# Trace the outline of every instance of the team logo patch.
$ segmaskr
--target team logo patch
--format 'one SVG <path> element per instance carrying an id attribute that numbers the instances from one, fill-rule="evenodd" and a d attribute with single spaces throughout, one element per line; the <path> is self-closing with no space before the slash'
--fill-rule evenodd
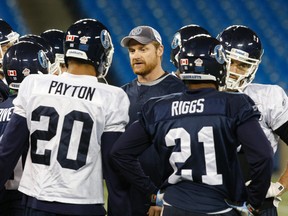
<path id="1" fill-rule="evenodd" d="M 137 35 L 141 34 L 142 30 L 142 28 L 141 27 L 137 27 L 135 28 L 131 31 L 130 35 Z"/>
<path id="2" fill-rule="evenodd" d="M 17 71 L 15 70 L 7 70 L 7 75 L 10 76 L 17 76 Z"/>
<path id="3" fill-rule="evenodd" d="M 26 68 L 22 71 L 22 73 L 24 76 L 28 76 L 30 73 L 30 69 Z"/>
<path id="4" fill-rule="evenodd" d="M 83 36 L 79 39 L 81 44 L 87 44 L 88 40 L 88 37 L 84 36 Z"/>
<path id="5" fill-rule="evenodd" d="M 101 43 L 104 48 L 107 49 L 111 46 L 112 43 L 110 35 L 108 31 L 106 30 L 102 30 L 100 36 Z"/>
<path id="6" fill-rule="evenodd" d="M 190 64 L 189 63 L 188 59 L 180 59 L 180 64 L 181 66 L 186 65 Z"/>
<path id="7" fill-rule="evenodd" d="M 66 37 L 66 41 L 72 41 L 73 42 L 75 40 L 75 36 L 73 35 L 67 35 Z"/>

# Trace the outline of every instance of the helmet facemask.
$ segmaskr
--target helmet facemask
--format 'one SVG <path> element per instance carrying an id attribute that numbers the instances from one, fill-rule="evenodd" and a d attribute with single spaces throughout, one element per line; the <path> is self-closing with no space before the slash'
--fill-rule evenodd
<path id="1" fill-rule="evenodd" d="M 0 42 L 0 64 L 2 64 L 3 58 L 5 53 L 8 49 L 10 47 L 14 44 L 19 41 L 19 36 L 21 36 L 17 33 L 13 31 L 10 34 L 6 35 L 7 40 L 4 40 Z"/>
<path id="2" fill-rule="evenodd" d="M 231 51 L 226 50 L 227 58 L 228 62 L 227 63 L 227 72 L 226 89 L 236 91 L 243 92 L 243 91 L 254 79 L 259 65 L 261 61 L 261 56 L 260 59 L 249 58 L 249 53 L 245 52 L 245 51 L 233 48 L 232 47 Z M 238 72 L 232 71 L 232 64 L 237 64 L 239 68 Z"/>

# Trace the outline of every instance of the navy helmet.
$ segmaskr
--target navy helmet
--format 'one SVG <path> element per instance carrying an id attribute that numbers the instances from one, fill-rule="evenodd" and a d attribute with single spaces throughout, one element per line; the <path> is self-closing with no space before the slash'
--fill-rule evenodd
<path id="1" fill-rule="evenodd" d="M 195 24 L 192 24 L 181 27 L 179 30 L 177 30 L 173 37 L 171 44 L 170 60 L 177 69 L 179 66 L 178 62 L 178 58 L 179 52 L 182 46 L 189 38 L 199 34 L 203 34 L 210 35 L 210 34 L 207 30 L 200 26 Z"/>
<path id="2" fill-rule="evenodd" d="M 207 35 L 197 35 L 192 37 L 185 42 L 180 50 L 178 58 L 179 64 L 179 75 L 180 79 L 184 80 L 197 81 L 211 81 L 216 82 L 219 88 L 225 85 L 226 71 L 226 61 L 225 52 L 221 44 L 217 39 Z"/>
<path id="3" fill-rule="evenodd" d="M 58 67 L 58 73 L 61 73 L 61 67 L 62 63 L 63 65 L 65 64 L 64 57 L 64 40 L 65 32 L 61 30 L 57 29 L 48 29 L 39 35 L 47 41 L 48 41 L 51 46 L 53 47 L 55 55 L 55 61 Z"/>
<path id="4" fill-rule="evenodd" d="M 15 44 L 8 49 L 4 56 L 3 61 L 3 71 L 9 88 L 17 90 L 25 77 L 31 74 L 48 74 L 48 58 L 45 53 L 42 46 L 38 45 L 38 44 L 26 41 L 22 41 Z"/>
<path id="5" fill-rule="evenodd" d="M 114 49 L 111 37 L 109 32 L 107 28 L 100 22 L 94 19 L 81 19 L 73 24 L 69 27 L 65 34 L 65 41 L 64 45 L 65 61 L 67 64 L 67 58 L 71 57 L 81 59 L 94 66 L 97 72 L 98 72 L 97 77 L 105 77 L 107 73 L 112 62 L 113 55 Z"/>
<path id="6" fill-rule="evenodd" d="M 55 73 L 58 69 L 55 59 L 55 55 L 54 48 L 50 45 L 48 41 L 41 37 L 41 36 L 33 34 L 28 34 L 21 36 L 19 39 L 19 41 L 29 41 L 33 43 L 36 43 L 42 46 L 45 53 L 49 60 L 49 65 L 48 70 L 49 68 L 49 73 L 51 74 Z"/>
<path id="7" fill-rule="evenodd" d="M 262 56 L 264 52 L 260 39 L 254 31 L 247 27 L 242 25 L 232 25 L 223 30 L 220 34 L 218 34 L 217 38 L 223 46 L 227 55 L 228 62 L 227 67 L 227 81 L 226 85 L 227 89 L 241 91 L 249 84 L 254 80 L 257 70 L 261 61 Z M 231 70 L 230 63 L 236 60 L 248 66 L 247 67 L 245 74 L 234 73 L 236 72 Z"/>

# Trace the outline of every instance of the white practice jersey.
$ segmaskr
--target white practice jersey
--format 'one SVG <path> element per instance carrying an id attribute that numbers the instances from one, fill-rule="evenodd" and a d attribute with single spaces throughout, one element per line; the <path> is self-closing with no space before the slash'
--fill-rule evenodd
<path id="1" fill-rule="evenodd" d="M 265 133 L 273 148 L 274 153 L 276 152 L 279 140 L 279 136 L 272 132 L 288 121 L 288 98 L 285 92 L 281 87 L 277 85 L 257 84 L 252 83 L 245 88 L 244 93 L 251 97 L 254 101 L 258 108 L 261 113 L 260 124 Z"/>
<path id="2" fill-rule="evenodd" d="M 101 141 L 101 136 L 103 132 L 123 132 L 129 120 L 128 114 L 129 100 L 125 92 L 120 88 L 98 82 L 96 77 L 64 73 L 60 76 L 50 75 L 29 75 L 21 84 L 19 92 L 17 97 L 14 101 L 15 108 L 14 113 L 25 117 L 30 131 L 30 146 L 22 178 L 20 183 L 19 190 L 24 193 L 39 200 L 78 204 L 104 204 L 103 191 L 103 184 L 101 154 Z"/>

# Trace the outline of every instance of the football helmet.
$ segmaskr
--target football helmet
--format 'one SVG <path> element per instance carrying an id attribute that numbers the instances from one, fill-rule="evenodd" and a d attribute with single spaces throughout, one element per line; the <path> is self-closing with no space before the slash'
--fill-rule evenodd
<path id="1" fill-rule="evenodd" d="M 207 30 L 202 27 L 198 25 L 192 24 L 184 26 L 183 27 L 176 31 L 176 32 L 173 37 L 171 44 L 171 47 L 170 60 L 174 65 L 177 69 L 179 67 L 178 60 L 178 58 L 179 52 L 184 42 L 188 40 L 189 38 L 199 34 L 203 34 L 210 35 L 210 34 Z"/>
<path id="2" fill-rule="evenodd" d="M 178 58 L 179 64 L 179 75 L 180 79 L 184 80 L 195 81 L 213 81 L 217 83 L 218 87 L 222 87 L 225 85 L 226 71 L 226 61 L 225 52 L 223 47 L 218 40 L 208 35 L 204 35 L 200 34 L 193 37 L 187 40 L 183 45 L 180 50 Z"/>
<path id="3" fill-rule="evenodd" d="M 227 54 L 228 63 L 227 66 L 227 80 L 226 87 L 228 90 L 239 91 L 243 91 L 244 88 L 251 83 L 254 79 L 264 51 L 262 47 L 261 41 L 257 34 L 249 28 L 245 26 L 239 25 L 232 25 L 223 30 L 217 37 L 217 38 L 223 46 Z M 239 68 L 242 67 L 242 71 L 241 74 L 234 71 L 232 71 L 232 64 L 237 64 Z"/>
<path id="4" fill-rule="evenodd" d="M 3 71 L 9 88 L 17 90 L 25 77 L 31 74 L 48 74 L 48 63 L 49 61 L 42 46 L 38 45 L 38 44 L 26 41 L 22 41 L 15 44 L 8 49 L 3 58 Z"/>
<path id="5" fill-rule="evenodd" d="M 58 67 L 58 70 L 61 74 L 61 64 L 65 64 L 64 57 L 64 47 L 63 49 L 64 43 L 64 37 L 65 33 L 61 30 L 57 29 L 49 29 L 40 34 L 41 37 L 48 41 L 50 45 L 54 48 L 55 56 L 55 60 Z"/>
<path id="6" fill-rule="evenodd" d="M 114 48 L 110 34 L 107 28 L 100 22 L 94 19 L 81 19 L 73 24 L 69 27 L 65 34 L 64 51 L 65 55 L 64 57 L 67 64 L 67 58 L 71 57 L 81 59 L 86 61 L 94 66 L 97 72 L 97 77 L 104 77 L 106 76 L 112 61 L 114 50 Z"/>
<path id="7" fill-rule="evenodd" d="M 29 41 L 33 43 L 36 43 L 42 46 L 45 53 L 49 60 L 48 63 L 49 67 L 48 65 L 49 73 L 51 74 L 55 73 L 58 69 L 55 59 L 55 55 L 54 48 L 50 45 L 48 41 L 45 40 L 45 39 L 38 35 L 32 34 L 28 34 L 21 36 L 19 39 L 19 41 Z"/>
<path id="8" fill-rule="evenodd" d="M 18 41 L 20 35 L 12 29 L 12 28 L 7 22 L 2 19 L 0 19 L 0 64 L 2 64 L 2 60 L 6 50 L 3 49 L 5 48 L 1 46 L 8 45 L 5 49 L 7 48 L 7 49 L 11 46 L 16 42 Z"/>

